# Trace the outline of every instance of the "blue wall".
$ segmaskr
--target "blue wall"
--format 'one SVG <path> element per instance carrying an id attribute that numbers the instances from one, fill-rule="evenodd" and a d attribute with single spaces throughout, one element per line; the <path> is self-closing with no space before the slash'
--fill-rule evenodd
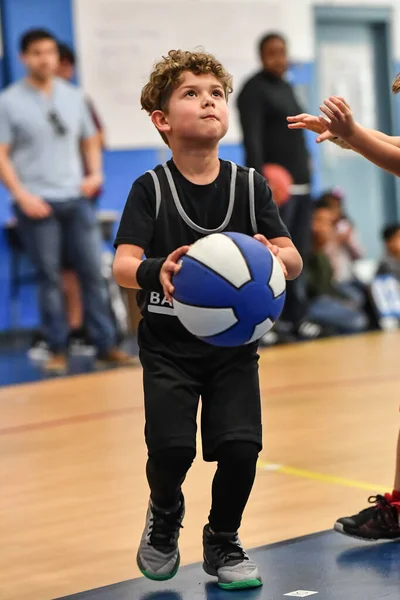
<path id="1" fill-rule="evenodd" d="M 6 74 L 11 82 L 23 76 L 23 70 L 18 57 L 18 44 L 20 35 L 26 30 L 32 27 L 42 27 L 50 29 L 60 39 L 74 46 L 72 14 L 72 0 L 2 0 L 2 9 L 4 44 L 4 52 L 7 62 Z M 104 166 L 106 182 L 100 206 L 109 209 L 122 210 L 132 182 L 145 171 L 159 162 L 156 150 L 133 150 L 131 151 L 106 151 L 104 157 Z M 0 234 L 0 331 L 11 327 L 9 297 L 10 293 L 9 266 L 9 254 L 4 235 Z M 22 288 L 19 299 L 19 327 L 24 328 L 36 327 L 38 323 L 38 315 L 36 297 L 36 290 L 34 286 L 27 286 Z M 298 85 L 302 96 L 309 101 L 311 96 L 312 66 L 299 64 L 291 68 L 291 81 Z M 220 157 L 242 163 L 243 159 L 241 146 L 226 145 L 221 147 Z M 0 225 L 10 218 L 11 212 L 7 194 L 0 184 Z M 317 156 L 312 134 L 309 139 L 312 153 Z M 4 85 L 0 78 L 0 86 Z M 28 263 L 25 268 L 30 269 Z"/>

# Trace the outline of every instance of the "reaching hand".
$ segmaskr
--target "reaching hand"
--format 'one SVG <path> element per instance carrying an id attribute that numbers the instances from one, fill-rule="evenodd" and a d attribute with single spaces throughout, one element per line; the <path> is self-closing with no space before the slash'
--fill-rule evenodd
<path id="1" fill-rule="evenodd" d="M 343 98 L 335 96 L 331 96 L 329 99 L 325 100 L 323 105 L 320 106 L 321 111 L 326 115 L 318 117 L 321 126 L 325 124 L 330 133 L 346 141 L 354 134 L 357 126 L 354 120 L 352 112 L 349 106 Z"/>
<path id="2" fill-rule="evenodd" d="M 178 262 L 180 258 L 188 252 L 190 246 L 182 246 L 174 251 L 168 256 L 163 265 L 160 272 L 160 282 L 163 288 L 164 294 L 168 301 L 172 303 L 172 295 L 174 291 L 174 287 L 172 284 L 172 279 L 173 275 L 178 273 L 181 268 L 181 266 Z"/>
<path id="3" fill-rule="evenodd" d="M 319 134 L 315 142 L 320 143 L 324 141 L 333 139 L 335 136 L 329 131 L 327 122 L 324 118 L 321 122 L 320 117 L 311 115 L 306 113 L 301 114 L 287 117 L 288 125 L 288 129 L 306 129 L 315 133 Z"/>
<path id="4" fill-rule="evenodd" d="M 325 141 L 334 139 L 336 137 L 343 137 L 332 129 L 332 122 L 330 117 L 335 115 L 330 108 L 334 107 L 335 111 L 339 108 L 333 100 L 340 102 L 343 107 L 351 113 L 350 105 L 341 97 L 331 97 L 329 100 L 325 101 L 326 106 L 320 106 L 321 110 L 327 116 L 316 116 L 305 113 L 287 117 L 288 125 L 288 129 L 306 129 L 317 134 L 316 142 L 320 143 Z"/>
<path id="5" fill-rule="evenodd" d="M 297 115 L 287 117 L 288 125 L 288 129 L 306 129 L 318 134 L 321 134 L 327 130 L 326 124 L 320 123 L 319 118 L 315 116 L 306 113 L 302 113 Z"/>

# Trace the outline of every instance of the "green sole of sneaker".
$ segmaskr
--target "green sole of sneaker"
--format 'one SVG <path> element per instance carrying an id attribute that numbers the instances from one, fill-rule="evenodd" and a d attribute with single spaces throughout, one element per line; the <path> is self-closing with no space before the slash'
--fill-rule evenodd
<path id="1" fill-rule="evenodd" d="M 218 583 L 218 586 L 225 590 L 238 590 L 243 589 L 254 588 L 262 586 L 264 584 L 258 579 L 252 579 L 254 580 L 249 580 L 234 582 L 227 584 L 222 583 Z"/>
<path id="2" fill-rule="evenodd" d="M 180 559 L 178 562 L 173 572 L 167 575 L 156 575 L 139 567 L 139 569 L 144 576 L 149 579 L 155 581 L 166 581 L 171 579 L 177 574 L 179 567 L 180 563 Z"/>

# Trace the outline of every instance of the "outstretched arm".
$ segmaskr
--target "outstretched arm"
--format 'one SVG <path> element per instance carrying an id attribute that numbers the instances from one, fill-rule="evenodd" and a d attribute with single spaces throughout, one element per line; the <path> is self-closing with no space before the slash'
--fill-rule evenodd
<path id="1" fill-rule="evenodd" d="M 333 135 L 329 129 L 326 122 L 321 123 L 320 117 L 304 113 L 296 115 L 287 117 L 288 125 L 288 129 L 306 129 L 318 134 L 318 136 L 315 142 L 320 143 L 327 140 L 335 143 L 345 149 L 352 149 L 349 145 L 338 137 Z M 359 127 L 377 139 L 400 148 L 400 136 L 390 136 L 380 131 L 366 128 L 359 125 Z M 344 103 L 347 105 L 343 98 L 338 98 Z"/>
<path id="2" fill-rule="evenodd" d="M 354 150 L 378 166 L 400 177 L 400 148 L 371 134 L 372 133 L 355 122 L 350 107 L 340 98 L 332 96 L 320 107 L 325 117 L 318 117 L 321 124 L 326 121 L 327 127 L 330 133 L 345 141 Z"/>
<path id="3" fill-rule="evenodd" d="M 362 127 L 363 130 L 370 134 L 375 138 L 379 140 L 383 141 L 397 147 L 398 148 L 400 148 L 400 137 L 398 136 L 391 136 L 384 133 L 380 131 L 376 130 L 369 129 Z"/>

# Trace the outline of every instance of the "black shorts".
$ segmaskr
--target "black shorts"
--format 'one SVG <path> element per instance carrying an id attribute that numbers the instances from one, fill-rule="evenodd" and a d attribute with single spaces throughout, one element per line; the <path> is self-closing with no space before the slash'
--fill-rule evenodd
<path id="1" fill-rule="evenodd" d="M 156 348 L 146 344 L 145 349 L 141 344 L 140 355 L 143 371 L 146 423 L 145 428 L 146 443 L 150 453 L 172 447 L 188 447 L 196 449 L 197 415 L 200 396 L 202 400 L 201 417 L 202 447 L 204 460 L 209 461 L 215 460 L 215 451 L 225 441 L 240 440 L 253 442 L 262 448 L 261 405 L 258 372 L 258 355 L 256 346 L 227 349 L 223 348 L 215 348 L 204 357 L 196 356 L 178 356 L 163 345 Z"/>

